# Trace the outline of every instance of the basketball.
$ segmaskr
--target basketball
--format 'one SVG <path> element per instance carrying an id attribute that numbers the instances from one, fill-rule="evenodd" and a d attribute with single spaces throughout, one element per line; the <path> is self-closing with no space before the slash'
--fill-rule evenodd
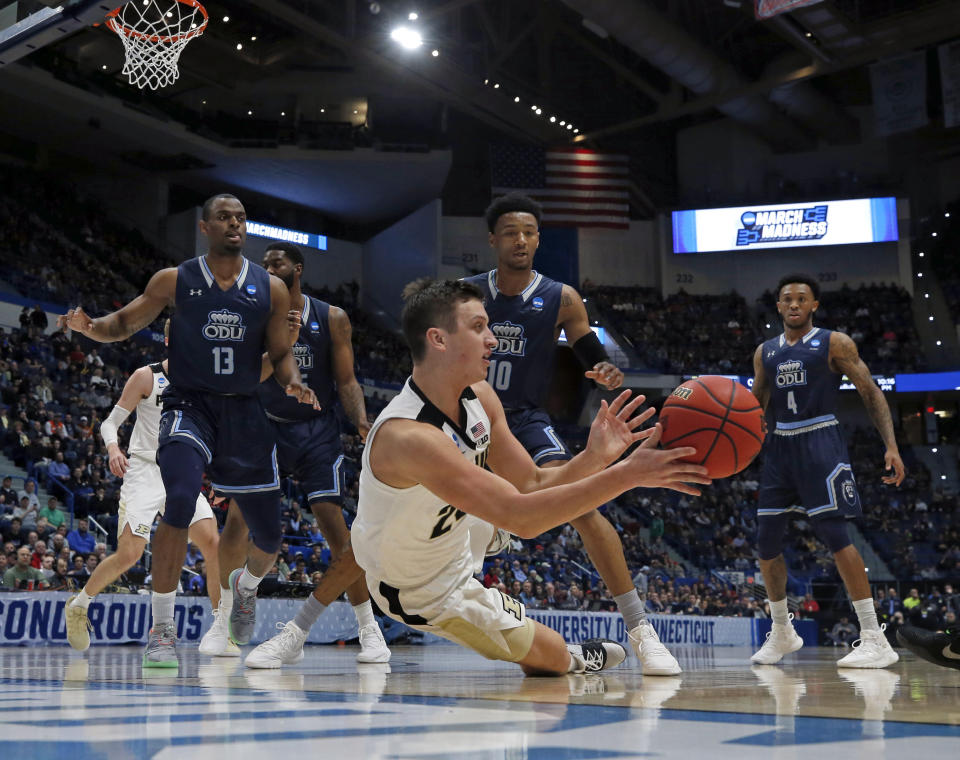
<path id="1" fill-rule="evenodd" d="M 757 400 L 745 386 L 729 378 L 713 375 L 706 375 L 688 381 L 677 387 L 663 404 L 659 419 L 663 429 L 661 444 L 664 448 L 690 446 L 697 449 L 696 463 L 707 467 L 711 479 L 725 478 L 746 468 L 759 452 L 764 438 L 762 410 Z"/>

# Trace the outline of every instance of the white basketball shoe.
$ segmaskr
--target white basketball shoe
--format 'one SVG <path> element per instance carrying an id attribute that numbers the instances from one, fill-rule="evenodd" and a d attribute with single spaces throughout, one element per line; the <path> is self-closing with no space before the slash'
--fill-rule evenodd
<path id="1" fill-rule="evenodd" d="M 774 623 L 762 647 L 751 657 L 751 661 L 756 664 L 770 665 L 778 663 L 785 655 L 799 650 L 803 645 L 803 640 L 796 632 L 792 624 L 794 615 L 790 612 L 787 625 Z"/>

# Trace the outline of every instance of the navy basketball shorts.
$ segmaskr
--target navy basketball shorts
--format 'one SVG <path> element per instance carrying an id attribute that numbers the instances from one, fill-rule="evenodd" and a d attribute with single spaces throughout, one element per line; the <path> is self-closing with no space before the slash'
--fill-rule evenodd
<path id="1" fill-rule="evenodd" d="M 523 446 L 537 465 L 542 465 L 552 461 L 565 461 L 571 459 L 572 455 L 564 443 L 555 432 L 549 415 L 541 409 L 531 408 L 532 409 L 511 410 L 506 412 L 506 420 L 510 430 Z"/>
<path id="2" fill-rule="evenodd" d="M 298 480 L 307 494 L 308 503 L 327 502 L 343 506 L 344 498 L 343 454 L 341 445 L 339 421 L 332 411 L 308 420 L 289 422 L 271 421 L 277 443 L 278 462 L 282 474 L 291 476 Z"/>
<path id="3" fill-rule="evenodd" d="M 257 396 L 224 395 L 177 389 L 171 386 L 163 394 L 163 411 L 160 424 L 159 447 L 175 442 L 187 443 L 200 451 L 207 463 L 207 473 L 216 491 L 226 496 L 279 490 L 279 477 L 274 431 Z"/>
<path id="4" fill-rule="evenodd" d="M 813 519 L 831 517 L 855 518 L 862 515 L 861 501 L 839 424 L 815 425 L 811 428 L 774 432 L 768 436 L 764 451 L 764 459 L 759 496 L 758 517 L 779 515 L 788 512 L 799 512 Z"/>

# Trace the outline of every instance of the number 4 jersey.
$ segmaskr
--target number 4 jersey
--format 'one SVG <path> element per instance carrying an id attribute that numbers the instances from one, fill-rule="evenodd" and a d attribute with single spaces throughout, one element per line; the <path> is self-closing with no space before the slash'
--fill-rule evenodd
<path id="1" fill-rule="evenodd" d="M 410 377 L 402 390 L 377 418 L 368 435 L 362 461 L 357 516 L 351 530 L 351 540 L 357 560 L 368 576 L 398 589 L 417 588 L 426 608 L 441 604 L 451 592 L 481 570 L 486 548 L 496 530 L 492 524 L 456 509 L 419 484 L 405 489 L 393 488 L 376 479 L 368 459 L 378 430 L 386 421 L 399 418 L 412 420 L 437 427 L 466 459 L 477 466 L 484 466 L 489 443 L 490 423 L 481 402 L 469 387 L 460 396 L 460 420 L 451 420 L 428 399 Z"/>
<path id="2" fill-rule="evenodd" d="M 814 327 L 793 345 L 788 344 L 783 334 L 766 341 L 762 346 L 762 361 L 770 392 L 770 407 L 777 427 L 783 429 L 797 428 L 834 418 L 841 376 L 829 368 L 829 352 L 831 331 Z"/>
<path id="3" fill-rule="evenodd" d="M 219 286 L 203 256 L 182 262 L 178 267 L 176 290 L 175 313 L 171 321 L 168 355 L 169 377 L 176 388 L 224 394 L 252 395 L 259 385 L 266 332 L 271 310 L 270 275 L 261 267 L 243 258 L 242 269 L 233 284 L 226 291 Z"/>

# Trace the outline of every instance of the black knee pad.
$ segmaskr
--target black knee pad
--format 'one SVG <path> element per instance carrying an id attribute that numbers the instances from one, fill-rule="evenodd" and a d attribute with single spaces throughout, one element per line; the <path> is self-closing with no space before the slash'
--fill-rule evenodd
<path id="1" fill-rule="evenodd" d="M 195 515 L 197 497 L 200 492 L 206 463 L 205 457 L 197 448 L 189 444 L 177 441 L 166 444 L 158 450 L 157 457 L 166 494 L 165 509 L 161 519 L 167 524 L 180 529 L 188 528 Z"/>
<path id="2" fill-rule="evenodd" d="M 780 555 L 783 549 L 783 539 L 786 529 L 788 518 L 787 514 L 757 516 L 758 528 L 757 537 L 758 557 L 763 560 L 770 560 Z"/>
<path id="3" fill-rule="evenodd" d="M 279 550 L 281 542 L 281 511 L 280 490 L 267 491 L 269 492 L 234 494 L 233 497 L 240 509 L 249 530 L 252 541 L 258 548 L 267 553 L 274 553 Z"/>
<path id="4" fill-rule="evenodd" d="M 817 536 L 828 548 L 833 553 L 837 553 L 851 544 L 846 518 L 836 516 L 812 521 L 812 526 Z"/>

